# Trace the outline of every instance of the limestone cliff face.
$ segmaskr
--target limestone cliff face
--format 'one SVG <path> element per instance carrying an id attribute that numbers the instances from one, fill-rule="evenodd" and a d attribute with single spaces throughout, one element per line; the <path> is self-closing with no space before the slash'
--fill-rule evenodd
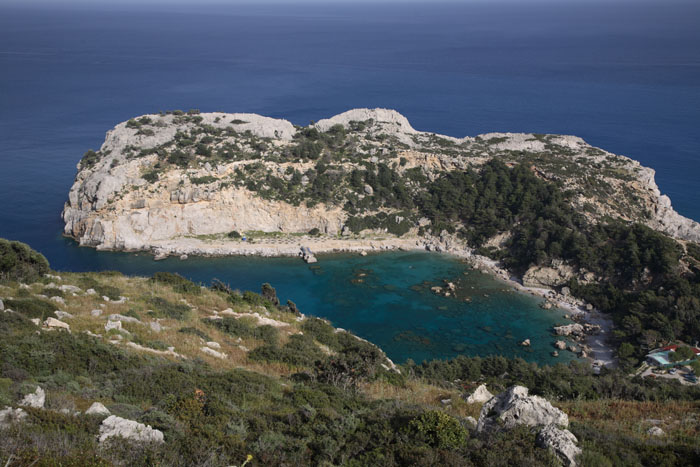
<path id="1" fill-rule="evenodd" d="M 430 180 L 443 171 L 478 166 L 495 157 L 509 163 L 528 162 L 539 177 L 558 181 L 575 192 L 574 201 L 594 221 L 606 215 L 641 222 L 677 238 L 700 242 L 700 224 L 677 214 L 654 182 L 654 171 L 630 159 L 593 148 L 579 138 L 570 136 L 497 133 L 459 139 L 415 130 L 404 116 L 387 109 L 354 109 L 300 130 L 287 121 L 250 114 L 230 114 L 222 113 L 149 115 L 121 123 L 109 132 L 100 150 L 82 160 L 63 213 L 65 234 L 98 249 L 149 249 L 159 242 L 238 231 L 305 232 L 315 228 L 332 235 L 341 233 L 348 218 L 347 202 L 360 205 L 372 189 L 355 193 L 344 177 L 355 168 L 375 167 L 383 163 L 402 174 L 417 168 Z M 306 195 L 315 191 L 333 192 L 326 202 L 307 202 Z M 315 150 L 319 133 L 337 138 L 330 146 Z M 315 186 L 322 169 L 333 176 L 331 184 Z M 341 156 L 335 157 L 329 148 L 342 143 Z M 328 169 L 319 167 L 318 160 L 329 160 Z M 296 157 L 306 150 L 310 157 Z M 279 184 L 295 188 L 278 189 Z"/>

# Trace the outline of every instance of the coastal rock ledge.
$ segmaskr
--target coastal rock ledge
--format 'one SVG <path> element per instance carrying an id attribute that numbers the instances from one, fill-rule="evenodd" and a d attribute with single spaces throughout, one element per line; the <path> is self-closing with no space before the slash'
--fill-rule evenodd
<path id="1" fill-rule="evenodd" d="M 594 148 L 575 136 L 493 133 L 472 137 L 456 138 L 415 130 L 406 118 L 395 111 L 383 109 L 355 109 L 303 128 L 286 121 L 253 114 L 180 112 L 145 115 L 119 124 L 109 132 L 99 151 L 88 151 L 78 165 L 78 172 L 63 211 L 64 232 L 82 245 L 104 250 L 148 250 L 165 254 L 297 254 L 299 237 L 307 233 L 346 240 L 342 245 L 318 244 L 315 251 L 351 249 L 359 231 L 347 221 L 355 214 L 349 206 L 357 206 L 363 215 L 381 214 L 383 210 L 371 204 L 376 190 L 364 182 L 353 184 L 352 171 L 388 167 L 397 176 L 422 177 L 433 181 L 441 172 L 479 167 L 495 158 L 507 164 L 528 163 L 538 177 L 557 182 L 574 193 L 572 203 L 594 221 L 609 217 L 642 223 L 679 239 L 700 241 L 700 224 L 675 213 L 667 196 L 662 196 L 654 180 L 654 171 L 631 159 Z M 234 232 L 243 234 L 250 231 L 298 236 L 269 249 L 247 246 L 238 237 L 227 235 Z M 424 220 L 409 222 L 398 216 L 387 221 L 403 227 L 403 239 L 416 237 Z M 399 246 L 392 235 L 383 247 Z M 371 244 L 356 244 L 358 249 L 371 249 Z M 386 234 L 386 228 L 373 228 L 376 234 Z M 556 276 L 550 280 L 559 283 L 564 277 Z"/>

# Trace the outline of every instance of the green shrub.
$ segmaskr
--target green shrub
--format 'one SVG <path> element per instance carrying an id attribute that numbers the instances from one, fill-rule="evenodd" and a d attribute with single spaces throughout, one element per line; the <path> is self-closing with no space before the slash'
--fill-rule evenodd
<path id="1" fill-rule="evenodd" d="M 321 319 L 313 317 L 309 317 L 305 320 L 304 320 L 301 327 L 304 333 L 310 335 L 320 343 L 325 345 L 334 350 L 339 350 L 340 346 L 337 335 L 335 332 L 335 328 L 325 321 Z"/>
<path id="2" fill-rule="evenodd" d="M 18 299 L 6 300 L 5 304 L 7 307 L 19 312 L 29 318 L 38 318 L 44 320 L 53 314 L 56 309 L 56 305 L 50 302 L 37 298 L 28 298 L 24 299 Z"/>
<path id="3" fill-rule="evenodd" d="M 314 342 L 310 336 L 297 334 L 291 336 L 288 342 L 281 348 L 274 345 L 264 345 L 255 349 L 248 354 L 249 358 L 253 360 L 276 362 L 281 362 L 293 366 L 311 367 L 315 362 L 326 357 Z"/>
<path id="4" fill-rule="evenodd" d="M 97 294 L 101 296 L 107 296 L 111 300 L 119 300 L 122 292 L 119 288 L 109 285 L 98 284 L 97 286 L 93 287 Z"/>
<path id="5" fill-rule="evenodd" d="M 433 447 L 441 449 L 453 449 L 462 446 L 465 442 L 468 436 L 467 430 L 460 424 L 458 420 L 441 411 L 431 410 L 423 414 L 409 423 L 409 428 L 413 430 L 425 439 L 426 443 Z"/>
<path id="6" fill-rule="evenodd" d="M 83 156 L 79 164 L 80 168 L 83 169 L 93 167 L 100 159 L 100 154 L 91 149 L 86 151 Z"/>
<path id="7" fill-rule="evenodd" d="M 64 297 L 65 295 L 63 291 L 57 288 L 53 287 L 47 287 L 42 290 L 41 294 L 42 294 L 48 297 L 53 297 L 55 296 L 60 297 Z"/>
<path id="8" fill-rule="evenodd" d="M 314 236 L 318 236 L 320 234 L 320 230 L 317 228 L 313 228 L 307 233 L 310 235 Z"/>
<path id="9" fill-rule="evenodd" d="M 236 337 L 247 338 L 252 338 L 262 340 L 266 345 L 277 346 L 279 339 L 279 332 L 277 328 L 269 325 L 257 326 L 244 320 L 231 317 L 225 317 L 220 320 L 202 320 L 206 323 L 217 328 L 223 332 Z"/>
<path id="10" fill-rule="evenodd" d="M 153 275 L 151 281 L 172 286 L 174 291 L 185 294 L 201 295 L 201 286 L 200 286 L 176 273 L 162 272 L 158 272 Z"/>
<path id="11" fill-rule="evenodd" d="M 188 318 L 191 312 L 190 307 L 182 303 L 173 303 L 161 297 L 156 296 L 154 297 L 147 297 L 146 302 L 152 309 L 152 316 L 169 318 L 179 320 L 184 320 Z"/>
<path id="12" fill-rule="evenodd" d="M 182 328 L 177 331 L 184 334 L 188 334 L 195 335 L 206 341 L 211 341 L 211 339 L 209 335 L 202 331 L 196 328 L 192 327 L 184 327 Z"/>
<path id="13" fill-rule="evenodd" d="M 45 274 L 49 272 L 49 264 L 45 257 L 25 244 L 17 241 L 9 241 L 5 239 L 0 239 L 0 281 L 10 281 L 33 282 L 41 278 Z"/>
<path id="14" fill-rule="evenodd" d="M 154 341 L 149 341 L 145 342 L 145 346 L 155 350 L 164 351 L 168 349 L 169 345 L 161 341 L 156 340 Z"/>
<path id="15" fill-rule="evenodd" d="M 228 238 L 237 239 L 238 239 L 242 238 L 240 233 L 239 232 L 234 230 L 234 231 L 229 232 L 227 235 Z"/>
<path id="16" fill-rule="evenodd" d="M 191 183 L 196 185 L 207 184 L 215 182 L 219 179 L 216 179 L 218 178 L 208 175 L 200 177 L 195 177 L 190 179 Z"/>
<path id="17" fill-rule="evenodd" d="M 142 176 L 143 179 L 150 183 L 154 183 L 159 180 L 159 171 L 155 170 L 152 170 L 145 172 Z"/>
<path id="18" fill-rule="evenodd" d="M 186 168 L 189 164 L 192 158 L 189 154 L 179 149 L 174 151 L 168 156 L 167 161 L 170 163 L 182 168 Z"/>

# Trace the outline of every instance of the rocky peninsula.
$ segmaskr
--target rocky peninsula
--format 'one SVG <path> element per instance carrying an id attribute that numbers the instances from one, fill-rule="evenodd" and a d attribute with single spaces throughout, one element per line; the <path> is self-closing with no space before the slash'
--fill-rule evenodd
<path id="1" fill-rule="evenodd" d="M 231 254 L 296 255 L 301 244 L 311 244 L 315 252 L 410 247 L 424 248 L 437 240 L 429 234 L 430 220 L 374 202 L 382 185 L 356 176 L 359 171 L 376 173 L 376 177 L 405 182 L 406 196 L 415 196 L 428 181 L 446 172 L 480 167 L 494 159 L 510 165 L 527 163 L 539 178 L 557 183 L 573 193 L 571 203 L 594 222 L 607 217 L 642 223 L 678 239 L 700 241 L 700 225 L 674 212 L 668 197 L 661 194 L 654 180 L 654 171 L 631 159 L 594 148 L 576 136 L 500 133 L 458 138 L 415 130 L 404 116 L 389 109 L 355 109 L 301 128 L 287 121 L 253 114 L 180 112 L 145 115 L 119 124 L 109 132 L 99 151 L 89 151 L 81 161 L 63 213 L 66 234 L 84 245 L 103 250 L 148 250 L 157 255 L 178 254 L 226 255 Z M 384 217 L 373 225 L 347 222 L 358 215 Z M 228 235 L 233 232 L 253 232 L 254 245 Z M 503 241 L 508 233 L 500 232 L 492 241 Z M 322 236 L 308 236 L 312 230 Z"/>

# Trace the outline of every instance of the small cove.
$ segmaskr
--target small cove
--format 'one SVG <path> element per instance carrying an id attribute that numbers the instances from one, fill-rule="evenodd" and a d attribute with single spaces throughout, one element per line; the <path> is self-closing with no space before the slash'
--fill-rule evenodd
<path id="1" fill-rule="evenodd" d="M 269 258 L 245 256 L 214 258 L 192 257 L 184 261 L 174 257 L 155 262 L 147 253 L 97 252 L 91 249 L 77 247 L 73 241 L 65 240 L 67 248 L 81 257 L 78 270 L 116 270 L 133 275 L 150 275 L 158 271 L 177 272 L 190 279 L 208 285 L 216 278 L 231 285 L 234 289 L 259 291 L 262 283 L 271 282 L 283 304 L 287 299 L 294 301 L 303 313 L 328 319 L 337 327 L 347 329 L 378 345 L 396 362 L 452 358 L 460 354 L 471 356 L 499 355 L 520 358 L 540 364 L 551 364 L 570 361 L 575 355 L 565 351 L 558 357 L 551 357 L 555 338 L 551 334 L 551 326 L 568 322 L 562 310 L 544 310 L 539 307 L 540 299 L 516 291 L 503 282 L 472 268 L 461 260 L 449 255 L 416 251 L 408 252 L 384 252 L 363 257 L 357 254 L 328 254 L 319 256 L 319 263 L 310 266 L 293 257 Z M 443 280 L 455 282 L 458 288 L 456 297 L 443 297 L 432 292 L 429 287 L 444 285 Z M 519 343 L 528 338 L 533 344 L 523 348 Z M 66 264 L 63 269 L 74 270 Z"/>

